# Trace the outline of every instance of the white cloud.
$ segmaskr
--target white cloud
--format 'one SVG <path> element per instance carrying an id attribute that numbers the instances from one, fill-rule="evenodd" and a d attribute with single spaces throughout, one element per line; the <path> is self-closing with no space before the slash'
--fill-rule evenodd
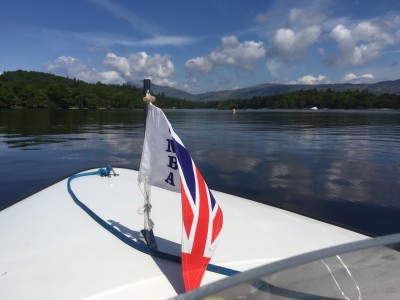
<path id="1" fill-rule="evenodd" d="M 198 39 L 186 36 L 178 36 L 160 35 L 156 35 L 151 38 L 142 40 L 138 42 L 134 43 L 138 46 L 161 46 L 165 45 L 180 46 L 192 44 Z"/>
<path id="2" fill-rule="evenodd" d="M 343 77 L 344 82 L 345 81 L 350 81 L 358 77 L 353 73 L 349 73 L 347 74 Z"/>
<path id="3" fill-rule="evenodd" d="M 281 8 L 276 9 L 281 12 L 278 16 L 274 15 L 269 12 L 265 14 L 260 14 L 257 20 L 260 25 L 268 16 L 272 21 L 261 27 L 264 32 L 259 35 L 269 37 L 269 47 L 267 50 L 267 58 L 277 61 L 287 66 L 292 65 L 302 60 L 306 57 L 309 47 L 318 42 L 322 32 L 322 27 L 326 17 L 321 11 L 314 9 L 293 8 L 288 11 L 284 9 L 285 17 Z M 277 26 L 278 22 L 283 25 Z"/>
<path id="4" fill-rule="evenodd" d="M 302 59 L 306 56 L 308 47 L 317 42 L 321 34 L 321 27 L 317 25 L 312 25 L 296 31 L 294 29 L 286 28 L 280 28 L 276 30 L 272 38 L 272 44 L 271 48 L 268 52 L 268 57 L 276 59 L 285 64 L 291 64 L 298 61 Z"/>
<path id="5" fill-rule="evenodd" d="M 366 21 L 361 22 L 352 27 L 339 24 L 332 29 L 329 35 L 330 38 L 338 43 L 340 52 L 337 56 L 331 57 L 330 62 L 337 65 L 361 65 L 378 57 L 381 53 L 383 49 L 398 42 L 399 38 L 394 34 L 390 33 L 390 28 L 385 23 L 383 19 L 378 22 Z"/>
<path id="6" fill-rule="evenodd" d="M 127 58 L 123 57 L 119 57 L 112 53 L 107 53 L 107 55 L 104 64 L 112 69 L 117 70 L 119 71 L 117 72 L 123 76 L 121 77 L 127 78 L 131 77 L 130 68 L 129 63 Z"/>
<path id="7" fill-rule="evenodd" d="M 295 83 L 300 84 L 305 84 L 309 85 L 322 84 L 330 83 L 330 80 L 326 76 L 320 75 L 317 77 L 315 77 L 311 75 L 306 75 L 302 77 L 297 79 Z"/>
<path id="8" fill-rule="evenodd" d="M 249 71 L 253 70 L 255 66 L 255 62 L 260 58 L 264 57 L 266 52 L 262 42 L 246 41 L 240 44 L 235 36 L 226 36 L 221 39 L 221 45 L 210 53 L 207 57 L 216 65 L 228 65 L 233 66 L 241 70 L 245 71 Z"/>
<path id="9" fill-rule="evenodd" d="M 204 74 L 209 73 L 216 68 L 223 68 L 229 66 L 241 71 L 250 71 L 254 70 L 256 61 L 261 58 L 265 57 L 266 51 L 262 42 L 247 41 L 240 43 L 235 36 L 226 36 L 221 39 L 221 44 L 208 55 L 203 57 L 197 57 L 186 61 L 185 68 L 188 73 L 202 73 Z"/>
<path id="10" fill-rule="evenodd" d="M 191 72 L 207 73 L 211 72 L 213 68 L 213 64 L 211 60 L 206 57 L 195 57 L 197 58 L 189 59 L 185 64 L 185 68 Z"/>
<path id="11" fill-rule="evenodd" d="M 68 76 L 71 74 L 78 74 L 85 71 L 88 68 L 79 61 L 79 59 L 69 56 L 60 56 L 55 60 L 47 66 L 48 71 L 58 74 Z"/>
<path id="12" fill-rule="evenodd" d="M 107 71 L 98 73 L 96 77 L 99 79 L 95 82 L 99 81 L 103 83 L 110 84 L 122 84 L 126 82 L 117 72 L 113 71 Z"/>
<path id="13" fill-rule="evenodd" d="M 187 90 L 190 90 L 190 85 L 198 81 L 194 80 L 197 76 L 201 76 L 209 74 L 213 76 L 217 76 L 219 81 L 225 81 L 230 80 L 222 74 L 227 68 L 232 68 L 236 71 L 243 72 L 251 72 L 255 70 L 257 60 L 265 57 L 266 51 L 263 42 L 248 41 L 240 42 L 238 40 L 235 36 L 226 36 L 221 38 L 221 44 L 206 56 L 193 58 L 186 61 L 185 65 L 186 77 L 187 75 L 186 86 Z"/>
<path id="14" fill-rule="evenodd" d="M 174 72 L 174 65 L 168 56 L 162 56 L 158 54 L 151 56 L 145 52 L 131 53 L 126 57 L 118 56 L 113 53 L 108 53 L 103 63 L 110 70 L 102 71 L 98 71 L 81 62 L 79 59 L 69 56 L 61 56 L 47 66 L 48 71 L 62 76 L 73 77 L 88 82 L 101 82 L 106 83 L 121 84 L 125 82 L 146 78 L 150 78 L 156 84 L 173 86 L 176 83 L 170 80 Z"/>
<path id="15" fill-rule="evenodd" d="M 125 57 L 118 56 L 113 53 L 108 53 L 104 62 L 105 65 L 117 73 L 127 81 L 132 81 L 135 79 L 150 78 L 156 84 L 174 86 L 176 83 L 170 80 L 174 72 L 174 64 L 167 55 L 161 56 L 163 55 L 156 54 L 152 57 L 145 52 L 139 52 L 137 53 L 133 53 Z"/>
<path id="16" fill-rule="evenodd" d="M 77 58 L 69 56 L 60 56 L 55 60 L 47 66 L 47 70 L 52 73 L 59 75 L 68 77 L 75 78 L 91 83 L 100 81 L 101 82 L 109 84 L 121 84 L 126 81 L 116 73 L 111 71 L 101 72 L 97 71 L 95 68 L 91 68 L 87 65 L 83 63 Z"/>
<path id="17" fill-rule="evenodd" d="M 63 35 L 66 38 L 74 38 L 86 44 L 90 45 L 90 47 L 106 47 L 106 48 L 114 46 L 135 47 L 140 47 L 163 46 L 169 45 L 172 46 L 178 46 L 189 45 L 194 43 L 198 41 L 198 39 L 187 36 L 156 35 L 148 38 L 138 40 L 116 34 L 111 34 L 100 32 L 88 32 L 90 33 L 82 32 L 58 32 L 59 35 Z"/>
<path id="18" fill-rule="evenodd" d="M 342 81 L 347 82 L 358 83 L 372 82 L 375 78 L 373 75 L 368 73 L 360 75 L 357 75 L 353 73 L 347 73 L 342 79 Z"/>

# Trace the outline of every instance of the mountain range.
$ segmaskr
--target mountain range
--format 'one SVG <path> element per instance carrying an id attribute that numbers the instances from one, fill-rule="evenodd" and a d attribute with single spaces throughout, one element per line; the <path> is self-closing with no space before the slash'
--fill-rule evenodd
<path id="1" fill-rule="evenodd" d="M 321 90 L 344 91 L 367 90 L 374 94 L 381 95 L 386 93 L 400 95 L 400 79 L 392 81 L 385 81 L 367 84 L 366 83 L 352 84 L 351 83 L 335 84 L 304 85 L 298 84 L 282 84 L 266 83 L 239 89 L 219 91 L 210 92 L 199 94 L 191 94 L 181 90 L 170 87 L 152 84 L 152 93 L 156 95 L 163 93 L 169 97 L 194 101 L 201 101 L 199 102 L 209 101 L 242 99 L 249 99 L 255 96 L 266 96 L 276 94 L 283 94 L 301 90 L 307 90 L 314 89 Z"/>

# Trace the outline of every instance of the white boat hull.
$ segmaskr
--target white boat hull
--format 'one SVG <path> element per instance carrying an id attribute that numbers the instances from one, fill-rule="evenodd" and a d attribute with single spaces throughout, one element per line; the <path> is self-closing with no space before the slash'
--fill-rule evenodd
<path id="1" fill-rule="evenodd" d="M 0 212 L 0 299 L 164 299 L 185 292 L 179 264 L 152 257 L 136 250 L 124 243 L 99 225 L 73 201 L 67 190 L 66 179 Z M 274 261 L 326 247 L 368 238 L 360 234 L 273 207 L 213 190 L 215 197 L 224 212 L 224 223 L 219 244 L 210 263 L 242 271 Z M 100 217 L 132 239 L 137 239 L 143 226 L 143 217 L 136 212 L 144 202 L 137 184 L 137 171 L 125 169 L 115 169 L 120 175 L 116 177 L 89 176 L 75 179 L 71 184 L 73 191 L 80 200 Z M 152 187 L 152 218 L 155 223 L 154 231 L 159 250 L 176 255 L 180 255 L 181 221 L 181 206 L 179 194 Z M 207 271 L 202 282 L 206 284 L 225 277 L 219 274 Z"/>

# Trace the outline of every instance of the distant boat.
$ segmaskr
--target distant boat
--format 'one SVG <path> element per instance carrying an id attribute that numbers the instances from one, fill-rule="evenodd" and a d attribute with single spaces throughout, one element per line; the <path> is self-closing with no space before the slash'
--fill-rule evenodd
<path id="1" fill-rule="evenodd" d="M 314 107 L 309 108 L 312 110 L 317 110 L 318 109 L 315 105 Z"/>

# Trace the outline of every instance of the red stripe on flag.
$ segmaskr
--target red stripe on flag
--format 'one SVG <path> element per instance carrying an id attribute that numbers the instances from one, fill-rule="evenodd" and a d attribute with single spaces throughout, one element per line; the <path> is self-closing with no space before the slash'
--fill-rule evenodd
<path id="1" fill-rule="evenodd" d="M 190 254 L 186 253 L 182 253 L 182 271 L 185 287 L 187 292 L 200 287 L 201 282 L 208 264 L 211 258 L 205 257 L 201 255 L 201 256 L 194 255 L 193 253 Z"/>
<path id="2" fill-rule="evenodd" d="M 218 209 L 213 221 L 212 236 L 211 244 L 212 242 L 213 244 L 215 240 L 218 236 L 222 228 L 223 218 L 222 210 L 221 210 L 219 206 Z"/>
<path id="3" fill-rule="evenodd" d="M 182 207 L 183 221 L 185 232 L 188 240 L 190 236 L 190 231 L 193 223 L 194 215 L 192 209 L 190 205 L 189 200 L 186 194 L 181 179 L 181 203 Z"/>
<path id="4" fill-rule="evenodd" d="M 197 201 L 197 205 L 199 206 L 199 214 L 195 230 L 196 230 L 191 253 L 182 253 L 182 268 L 186 292 L 199 287 L 210 259 L 209 257 L 204 257 L 204 251 L 207 239 L 209 219 L 208 194 L 208 190 L 200 173 L 196 166 L 195 168 L 199 193 Z"/>

